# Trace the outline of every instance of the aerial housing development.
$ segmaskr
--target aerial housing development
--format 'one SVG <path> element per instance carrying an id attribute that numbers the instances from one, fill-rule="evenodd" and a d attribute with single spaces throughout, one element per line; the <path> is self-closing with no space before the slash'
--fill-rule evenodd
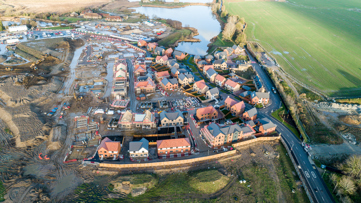
<path id="1" fill-rule="evenodd" d="M 361 64 L 358 57 L 361 53 L 357 22 L 360 4 L 350 1 L 324 4 L 317 0 L 306 2 L 299 0 L 292 1 L 232 1 L 228 0 L 197 2 L 176 1 L 172 2 L 119 0 L 115 1 L 33 1 L 6 1 L 0 15 L 0 202 L 208 202 L 212 200 L 218 202 L 360 202 L 360 181 L 361 104 L 359 100 L 360 71 L 354 68 Z"/>

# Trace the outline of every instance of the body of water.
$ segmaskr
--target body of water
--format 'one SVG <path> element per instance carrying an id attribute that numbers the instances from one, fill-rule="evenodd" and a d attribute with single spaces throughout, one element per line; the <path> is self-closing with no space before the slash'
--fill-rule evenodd
<path id="1" fill-rule="evenodd" d="M 210 39 L 211 39 L 219 34 L 221 30 L 221 26 L 214 15 L 213 15 L 210 7 L 202 6 L 188 6 L 183 8 L 172 8 L 174 9 L 166 8 L 144 7 L 140 7 L 134 8 L 136 12 L 147 15 L 151 18 L 155 16 L 166 19 L 170 19 L 174 20 L 181 21 L 183 26 L 188 25 L 198 30 L 199 35 L 194 37 L 201 40 L 201 42 L 195 43 L 189 42 L 185 42 L 179 43 L 179 46 L 175 49 L 192 54 L 201 55 L 206 55 L 208 47 L 206 46 L 210 43 Z"/>

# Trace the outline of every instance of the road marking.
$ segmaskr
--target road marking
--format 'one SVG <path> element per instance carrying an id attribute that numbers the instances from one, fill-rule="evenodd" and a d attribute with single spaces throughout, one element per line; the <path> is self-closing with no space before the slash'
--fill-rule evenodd
<path id="1" fill-rule="evenodd" d="M 311 170 L 311 174 L 315 180 L 317 178 L 316 174 L 312 171 Z"/>
<path id="2" fill-rule="evenodd" d="M 304 171 L 305 174 L 307 178 L 310 178 L 310 176 L 308 172 L 309 171 Z"/>

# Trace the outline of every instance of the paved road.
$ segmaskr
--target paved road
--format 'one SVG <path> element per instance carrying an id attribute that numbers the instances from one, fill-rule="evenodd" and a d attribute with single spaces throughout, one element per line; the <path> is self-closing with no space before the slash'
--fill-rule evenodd
<path id="1" fill-rule="evenodd" d="M 130 98 L 130 110 L 133 112 L 137 111 L 136 110 L 136 100 L 134 86 L 134 67 L 132 61 L 130 59 L 126 59 L 127 64 L 129 73 L 129 90 L 128 94 Z"/>
<path id="2" fill-rule="evenodd" d="M 308 158 L 308 156 L 304 150 L 301 141 L 286 127 L 280 122 L 272 117 L 271 113 L 276 110 L 281 106 L 281 100 L 278 94 L 270 93 L 272 103 L 265 108 L 258 111 L 261 117 L 265 117 L 269 119 L 277 125 L 277 130 L 285 141 L 292 153 L 291 154 L 300 167 L 300 172 L 303 177 L 306 181 L 306 185 L 311 193 L 312 198 L 314 202 L 324 203 L 329 203 L 334 202 L 331 194 L 325 184 L 318 171 L 314 169 Z M 262 68 L 256 63 L 254 58 L 248 53 L 253 66 L 263 81 L 266 89 L 270 91 L 273 86 L 273 84 L 268 76 Z"/>

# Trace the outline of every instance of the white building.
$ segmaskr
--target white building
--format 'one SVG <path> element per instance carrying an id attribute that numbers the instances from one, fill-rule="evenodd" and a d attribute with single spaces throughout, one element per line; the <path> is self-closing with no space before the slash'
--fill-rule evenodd
<path id="1" fill-rule="evenodd" d="M 22 25 L 18 26 L 12 26 L 7 29 L 9 30 L 7 31 L 12 32 L 27 31 L 28 29 L 26 25 Z"/>
<path id="2" fill-rule="evenodd" d="M 6 40 L 6 44 L 10 45 L 19 43 L 20 42 L 19 39 L 15 38 L 16 39 L 8 39 Z"/>

